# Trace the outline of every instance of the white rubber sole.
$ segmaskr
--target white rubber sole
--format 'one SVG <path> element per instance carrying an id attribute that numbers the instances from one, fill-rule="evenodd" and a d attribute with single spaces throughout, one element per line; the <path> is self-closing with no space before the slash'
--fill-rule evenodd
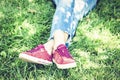
<path id="1" fill-rule="evenodd" d="M 40 64 L 47 65 L 51 65 L 53 63 L 51 62 L 46 60 L 33 57 L 26 54 L 21 53 L 20 55 L 19 53 L 19 58 L 23 60 L 28 62 Z"/>
<path id="2" fill-rule="evenodd" d="M 56 63 L 56 62 L 53 58 L 53 62 L 56 64 L 57 68 L 62 69 L 64 69 L 73 68 L 77 66 L 75 62 L 74 63 L 64 64 L 60 64 Z"/>

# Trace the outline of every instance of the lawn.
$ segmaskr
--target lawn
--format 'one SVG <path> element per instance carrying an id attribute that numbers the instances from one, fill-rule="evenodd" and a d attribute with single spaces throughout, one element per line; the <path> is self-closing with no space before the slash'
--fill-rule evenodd
<path id="1" fill-rule="evenodd" d="M 36 64 L 28 63 L 23 61 L 18 58 L 19 53 L 32 48 L 39 44 L 45 43 L 48 39 L 52 22 L 52 18 L 55 10 L 55 6 L 53 5 L 51 0 L 0 0 L 0 54 L 0 80 L 120 80 L 120 1 L 118 0 L 99 0 L 96 7 L 85 17 L 84 17 L 82 21 L 79 22 L 76 34 L 69 49 L 71 53 L 74 57 L 77 63 L 77 67 L 75 68 L 62 70 L 57 68 L 55 64 L 54 64 L 50 66 L 45 66 Z"/>

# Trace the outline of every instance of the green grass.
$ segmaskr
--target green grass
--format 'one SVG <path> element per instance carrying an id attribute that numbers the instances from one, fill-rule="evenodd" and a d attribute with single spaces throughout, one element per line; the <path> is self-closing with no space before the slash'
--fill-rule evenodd
<path id="1" fill-rule="evenodd" d="M 23 61 L 18 58 L 19 53 L 26 50 L 30 49 L 41 43 L 45 43 L 49 37 L 50 29 L 52 23 L 52 19 L 55 9 L 51 1 L 49 0 L 0 0 L 0 54 L 0 80 L 120 80 L 120 76 L 119 78 L 120 72 L 120 32 L 120 7 L 119 9 L 120 4 L 119 0 L 100 0 L 97 5 L 96 8 L 80 21 L 78 27 L 76 34 L 76 35 L 73 40 L 72 44 L 69 48 L 71 53 L 74 57 L 77 63 L 77 67 L 72 69 L 64 70 L 57 69 L 56 65 L 54 64 L 50 66 L 46 66 L 28 63 Z"/>

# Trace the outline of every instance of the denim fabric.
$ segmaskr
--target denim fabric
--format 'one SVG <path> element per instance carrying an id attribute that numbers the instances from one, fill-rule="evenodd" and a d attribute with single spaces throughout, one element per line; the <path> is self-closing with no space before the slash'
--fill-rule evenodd
<path id="1" fill-rule="evenodd" d="M 56 29 L 57 30 L 63 30 L 61 31 L 65 32 L 69 34 L 69 37 L 66 43 L 67 44 L 68 42 L 68 45 L 74 36 L 76 31 L 77 25 L 80 19 L 81 21 L 84 15 L 85 16 L 96 4 L 97 0 L 54 0 L 54 1 L 56 5 L 56 10 L 54 15 L 53 18 L 51 30 L 50 37 L 49 39 L 54 39 L 53 35 Z"/>

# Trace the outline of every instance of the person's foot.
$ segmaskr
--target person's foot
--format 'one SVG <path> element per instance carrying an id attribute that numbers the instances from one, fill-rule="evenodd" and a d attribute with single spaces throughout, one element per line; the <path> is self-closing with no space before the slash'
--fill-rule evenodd
<path id="1" fill-rule="evenodd" d="M 43 45 L 38 45 L 38 46 L 28 51 L 20 53 L 19 56 L 19 58 L 28 62 L 30 62 L 40 64 L 47 65 L 52 64 L 52 56 L 49 54 L 48 53 Z"/>
<path id="2" fill-rule="evenodd" d="M 55 51 L 53 53 L 53 61 L 57 66 L 59 69 L 64 69 L 76 67 L 76 62 L 75 61 L 70 54 L 70 53 L 67 48 L 64 44 L 60 44 L 62 45 L 59 45 Z"/>

